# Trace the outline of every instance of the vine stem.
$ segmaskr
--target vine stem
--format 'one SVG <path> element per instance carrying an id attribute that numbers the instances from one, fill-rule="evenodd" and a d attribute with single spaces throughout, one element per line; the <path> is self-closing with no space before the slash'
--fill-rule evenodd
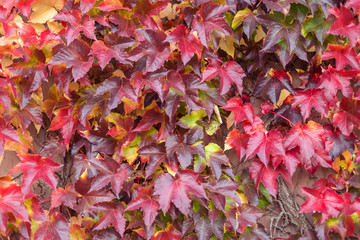
<path id="1" fill-rule="evenodd" d="M 271 111 L 269 111 L 269 112 L 274 114 L 282 118 L 287 121 L 293 126 L 295 126 L 295 125 L 292 121 L 285 117 L 275 112 Z"/>

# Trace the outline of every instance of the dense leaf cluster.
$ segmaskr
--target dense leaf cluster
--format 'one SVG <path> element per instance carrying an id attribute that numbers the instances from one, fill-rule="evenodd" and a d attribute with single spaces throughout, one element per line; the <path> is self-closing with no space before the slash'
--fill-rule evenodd
<path id="1" fill-rule="evenodd" d="M 360 236 L 359 151 L 360 104 L 359 77 L 360 1 L 302 0 L 281 1 L 265 0 L 192 0 L 188 1 L 110 0 L 32 0 L 26 1 L 0 0 L 0 155 L 6 150 L 15 151 L 20 160 L 6 176 L 0 178 L 0 236 L 16 239 L 240 239 L 268 239 L 281 236 L 290 239 L 324 239 Z M 283 202 L 283 179 L 296 190 L 295 174 L 301 175 L 307 172 L 317 178 L 313 185 L 301 186 L 303 201 L 300 207 L 294 202 L 293 208 Z M 48 189 L 49 196 L 36 189 L 37 184 Z M 320 170 L 327 173 L 325 178 L 315 175 Z M 270 225 L 265 217 L 273 213 Z M 280 222 L 285 227 L 292 225 L 292 230 L 282 229 Z"/>

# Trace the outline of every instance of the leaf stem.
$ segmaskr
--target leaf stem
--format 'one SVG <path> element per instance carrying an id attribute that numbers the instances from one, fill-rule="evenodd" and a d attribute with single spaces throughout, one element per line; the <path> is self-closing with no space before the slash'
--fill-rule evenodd
<path id="1" fill-rule="evenodd" d="M 269 111 L 269 112 L 274 114 L 282 118 L 287 121 L 293 126 L 295 126 L 295 125 L 292 121 L 285 117 L 275 112 L 271 111 Z"/>

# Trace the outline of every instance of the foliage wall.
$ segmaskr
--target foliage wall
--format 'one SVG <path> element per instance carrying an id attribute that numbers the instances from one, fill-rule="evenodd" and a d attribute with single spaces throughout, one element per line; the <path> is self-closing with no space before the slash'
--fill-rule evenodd
<path id="1" fill-rule="evenodd" d="M 212 0 L 165 1 L 133 0 L 0 0 L 0 154 L 14 150 L 21 161 L 12 168 L 8 176 L 0 177 L 0 237 L 6 239 L 242 239 L 330 239 L 360 236 L 360 208 L 358 164 L 360 160 L 359 144 L 360 110 L 359 71 L 360 1 L 300 0 Z M 297 185 L 294 175 L 303 175 L 316 180 L 313 184 Z M 302 202 L 296 201 L 290 187 L 301 189 Z M 49 193 L 47 197 L 34 186 L 40 184 Z M 318 171 L 326 172 L 325 178 L 317 176 Z"/>

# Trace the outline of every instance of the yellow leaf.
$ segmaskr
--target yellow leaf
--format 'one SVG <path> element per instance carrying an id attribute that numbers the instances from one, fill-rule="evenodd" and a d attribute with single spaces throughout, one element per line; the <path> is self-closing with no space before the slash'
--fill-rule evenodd
<path id="1" fill-rule="evenodd" d="M 40 1 L 36 1 L 32 6 L 33 11 L 30 16 L 30 22 L 35 23 L 45 23 L 56 15 L 58 14 L 58 10 L 60 10 L 63 8 L 63 4 L 64 4 L 63 0 L 38 0 Z"/>
<path id="2" fill-rule="evenodd" d="M 282 89 L 280 95 L 279 99 L 277 103 L 277 106 L 281 106 L 282 105 L 284 100 L 291 94 L 288 90 L 284 89 Z"/>
<path id="3" fill-rule="evenodd" d="M 219 48 L 223 49 L 226 53 L 234 58 L 235 48 L 234 44 L 235 42 L 234 38 L 231 36 L 225 36 L 225 40 L 224 38 L 221 39 L 219 44 Z"/>

